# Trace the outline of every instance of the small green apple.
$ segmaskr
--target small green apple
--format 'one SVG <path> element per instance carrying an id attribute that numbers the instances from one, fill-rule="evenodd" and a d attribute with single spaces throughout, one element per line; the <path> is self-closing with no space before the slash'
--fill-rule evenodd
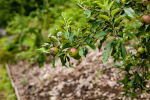
<path id="1" fill-rule="evenodd" d="M 145 50 L 144 49 L 143 47 L 139 47 L 138 50 L 139 53 L 142 54 L 143 54 Z"/>
<path id="2" fill-rule="evenodd" d="M 58 52 L 59 51 L 57 47 L 54 47 L 50 49 L 50 51 L 52 55 L 56 55 Z"/>

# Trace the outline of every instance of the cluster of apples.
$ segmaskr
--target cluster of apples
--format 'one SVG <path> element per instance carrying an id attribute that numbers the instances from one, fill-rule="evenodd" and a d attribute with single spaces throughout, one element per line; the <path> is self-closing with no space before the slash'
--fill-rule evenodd
<path id="1" fill-rule="evenodd" d="M 71 48 L 69 51 L 69 55 L 75 59 L 77 60 L 81 58 L 81 55 L 80 57 L 78 49 L 74 48 Z M 148 15 L 143 15 L 141 19 L 141 22 L 146 25 L 150 24 L 150 16 Z M 138 57 L 145 52 L 146 53 L 147 53 L 147 49 L 146 48 L 144 49 L 143 47 L 139 47 L 138 50 L 137 57 Z M 50 49 L 50 53 L 54 56 L 55 55 L 59 52 L 59 49 L 56 47 L 54 47 Z"/>
<path id="2" fill-rule="evenodd" d="M 143 15 L 141 19 L 141 22 L 146 25 L 150 24 L 150 16 L 148 15 Z M 145 48 L 141 47 L 139 47 L 138 50 L 137 57 L 140 57 L 141 54 L 146 53 L 147 53 L 147 50 L 145 46 Z"/>
<path id="3" fill-rule="evenodd" d="M 81 58 L 81 55 L 80 57 L 78 49 L 74 48 L 71 48 L 69 51 L 69 55 L 75 59 L 77 60 Z M 56 47 L 54 47 L 50 49 L 50 53 L 54 56 L 59 52 L 59 49 Z"/>

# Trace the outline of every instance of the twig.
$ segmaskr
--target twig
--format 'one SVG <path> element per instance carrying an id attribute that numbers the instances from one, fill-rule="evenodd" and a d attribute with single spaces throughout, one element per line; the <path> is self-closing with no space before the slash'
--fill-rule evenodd
<path id="1" fill-rule="evenodd" d="M 76 48 L 80 48 L 78 47 L 84 44 L 84 43 L 93 32 L 91 33 L 85 38 L 83 42 L 76 47 Z"/>
<path id="2" fill-rule="evenodd" d="M 17 99 L 17 100 L 21 100 L 16 86 L 15 85 L 13 81 L 9 67 L 10 66 L 6 63 L 5 65 L 7 70 L 8 75 L 10 79 L 13 89 L 14 88 Z"/>
<path id="3" fill-rule="evenodd" d="M 107 13 L 106 11 L 95 10 L 96 12 L 100 12 Z"/>
<path id="4" fill-rule="evenodd" d="M 89 10 L 87 9 L 81 5 L 82 4 L 77 3 L 79 6 L 85 10 Z"/>

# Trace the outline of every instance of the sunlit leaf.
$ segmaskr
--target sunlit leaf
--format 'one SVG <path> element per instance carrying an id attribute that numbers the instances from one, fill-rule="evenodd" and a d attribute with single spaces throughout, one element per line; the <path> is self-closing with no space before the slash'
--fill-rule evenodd
<path id="1" fill-rule="evenodd" d="M 111 11 L 111 15 L 112 17 L 118 12 L 120 8 L 117 8 Z"/>
<path id="2" fill-rule="evenodd" d="M 68 35 L 70 35 L 69 38 L 70 36 L 69 40 L 72 42 L 73 42 L 73 38 L 75 34 L 75 31 L 73 31 Z"/>
<path id="3" fill-rule="evenodd" d="M 84 48 L 81 48 L 79 51 L 79 55 L 82 57 L 84 54 Z"/>
<path id="4" fill-rule="evenodd" d="M 96 49 L 96 45 L 95 47 L 94 43 L 88 43 L 86 44 L 94 50 Z"/>
<path id="5" fill-rule="evenodd" d="M 85 15 L 86 13 L 87 17 L 88 19 L 91 15 L 91 10 L 85 10 L 84 13 Z"/>
<path id="6" fill-rule="evenodd" d="M 134 17 L 135 12 L 134 11 L 131 7 L 127 8 L 124 8 L 125 13 L 130 17 Z"/>
<path id="7" fill-rule="evenodd" d="M 107 7 L 108 11 L 109 11 L 114 2 L 113 0 L 112 3 L 111 1 Z"/>
<path id="8" fill-rule="evenodd" d="M 138 40 L 135 35 L 129 32 L 125 32 L 126 34 L 130 36 L 134 39 L 138 41 Z"/>
<path id="9" fill-rule="evenodd" d="M 109 17 L 106 15 L 102 15 L 101 13 L 100 17 L 108 21 L 109 21 Z"/>

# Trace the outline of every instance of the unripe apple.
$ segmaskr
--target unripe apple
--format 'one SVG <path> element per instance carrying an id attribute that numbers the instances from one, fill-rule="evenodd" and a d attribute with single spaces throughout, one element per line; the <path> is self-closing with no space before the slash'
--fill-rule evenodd
<path id="1" fill-rule="evenodd" d="M 150 23 L 150 19 L 149 15 L 143 15 L 141 21 L 143 23 L 146 25 L 148 25 Z"/>
<path id="2" fill-rule="evenodd" d="M 78 50 L 75 48 L 71 48 L 69 51 L 69 55 L 72 57 L 76 56 L 78 54 Z"/>
<path id="3" fill-rule="evenodd" d="M 139 47 L 138 50 L 139 53 L 142 54 L 143 54 L 145 50 L 144 49 L 143 47 Z"/>
<path id="4" fill-rule="evenodd" d="M 58 52 L 59 51 L 57 47 L 54 47 L 50 49 L 50 51 L 52 55 L 56 55 Z"/>
<path id="5" fill-rule="evenodd" d="M 69 51 L 69 55 L 75 59 L 77 59 L 77 60 L 81 58 L 81 56 L 79 54 L 78 50 L 75 48 L 71 48 Z"/>

